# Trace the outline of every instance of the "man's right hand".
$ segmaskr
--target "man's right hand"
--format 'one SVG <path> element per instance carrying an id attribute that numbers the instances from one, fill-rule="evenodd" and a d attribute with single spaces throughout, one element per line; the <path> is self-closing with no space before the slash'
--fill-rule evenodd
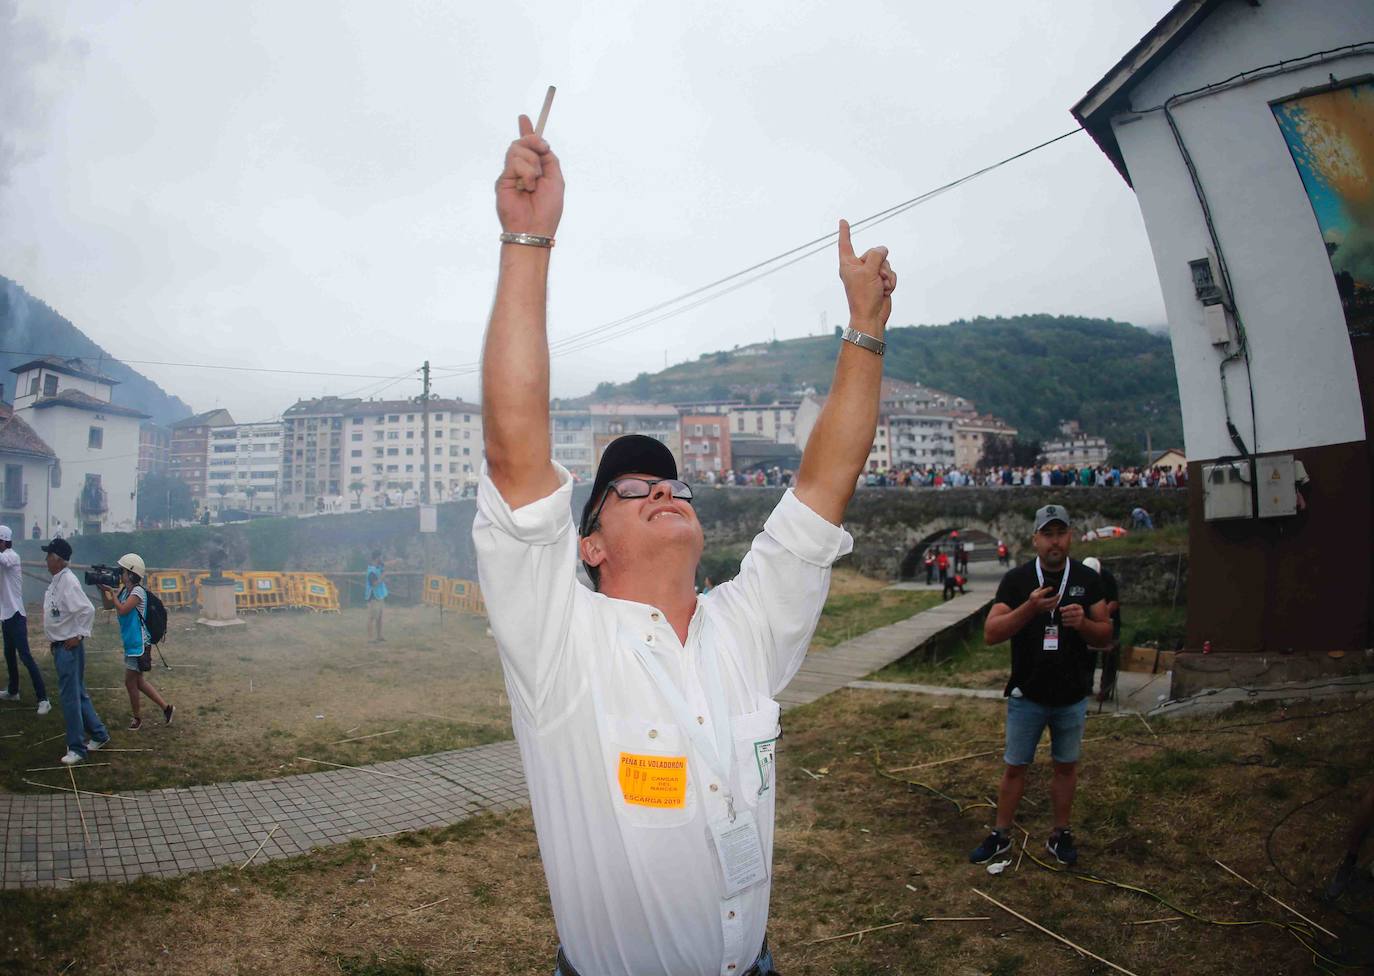
<path id="1" fill-rule="evenodd" d="M 507 151 L 503 170 L 496 183 L 497 213 L 504 231 L 554 237 L 562 216 L 565 186 L 560 164 L 545 140 L 534 134 L 529 117 L 522 114 L 519 118 L 520 138 L 511 143 Z"/>
<path id="2" fill-rule="evenodd" d="M 1057 605 L 1059 601 L 1058 592 L 1054 587 L 1047 586 L 1036 589 L 1032 592 L 1024 605 L 1032 607 L 1035 616 L 1050 613 Z"/>

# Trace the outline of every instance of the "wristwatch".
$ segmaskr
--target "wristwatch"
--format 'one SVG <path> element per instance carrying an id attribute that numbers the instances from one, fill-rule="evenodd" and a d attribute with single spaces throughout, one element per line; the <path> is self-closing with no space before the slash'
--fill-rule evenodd
<path id="1" fill-rule="evenodd" d="M 885 351 L 885 341 L 869 335 L 851 327 L 847 326 L 842 331 L 841 335 L 842 339 L 852 343 L 879 356 L 883 356 Z"/>

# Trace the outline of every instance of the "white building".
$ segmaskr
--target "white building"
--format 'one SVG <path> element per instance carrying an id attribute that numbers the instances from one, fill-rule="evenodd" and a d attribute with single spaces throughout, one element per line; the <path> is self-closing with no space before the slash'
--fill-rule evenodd
<path id="1" fill-rule="evenodd" d="M 1060 426 L 1060 437 L 1043 443 L 1042 454 L 1044 463 L 1050 465 L 1079 467 L 1100 465 L 1106 462 L 1111 450 L 1105 438 L 1088 434 L 1080 430 L 1077 421 L 1065 421 Z"/>
<path id="2" fill-rule="evenodd" d="M 667 404 L 625 403 L 591 404 L 589 411 L 592 422 L 592 434 L 597 464 L 608 445 L 620 436 L 635 433 L 653 437 L 664 443 L 673 454 L 680 470 L 684 467 L 678 409 Z"/>
<path id="3" fill-rule="evenodd" d="M 910 466 L 925 467 L 946 467 L 954 465 L 956 459 L 955 438 L 955 417 L 938 414 L 892 414 L 887 419 L 892 466 L 899 468 Z"/>
<path id="4" fill-rule="evenodd" d="M 586 409 L 550 409 L 550 436 L 553 460 L 562 465 L 577 478 L 588 480 L 594 478 L 597 455 L 593 439 L 593 427 L 591 413 Z"/>
<path id="5" fill-rule="evenodd" d="M 104 531 L 131 531 L 135 526 L 140 423 L 148 414 L 110 402 L 116 381 L 83 366 L 80 361 L 45 358 L 30 361 L 10 370 L 18 376 L 13 411 L 56 453 L 43 506 L 47 524 L 42 533 L 48 537 L 56 532 L 94 534 Z"/>
<path id="6" fill-rule="evenodd" d="M 729 408 L 729 428 L 731 436 L 757 437 L 783 444 L 797 444 L 797 418 L 800 401 L 780 401 L 768 404 L 736 405 Z"/>
<path id="7" fill-rule="evenodd" d="M 418 404 L 412 401 L 361 401 L 347 413 L 343 442 L 347 455 L 343 488 L 347 491 L 347 508 L 373 508 L 414 504 L 420 499 L 421 486 L 427 475 L 424 451 L 424 416 Z M 428 473 L 431 503 L 444 502 L 474 491 L 483 459 L 481 406 L 456 399 L 433 399 L 429 405 L 430 464 Z"/>
<path id="8" fill-rule="evenodd" d="M 1221 670 L 1224 652 L 1295 653 L 1319 672 L 1330 665 L 1325 651 L 1369 646 L 1371 567 L 1368 557 L 1331 558 L 1333 538 L 1345 552 L 1366 556 L 1374 547 L 1370 499 L 1374 473 L 1365 419 L 1374 414 L 1374 210 L 1374 146 L 1374 5 L 1367 0 L 1193 0 L 1179 3 L 1090 89 L 1072 110 L 1137 196 L 1169 320 L 1190 474 L 1190 556 L 1187 648 L 1212 644 L 1211 672 Z M 1310 478 L 1304 508 L 1297 505 L 1296 461 Z M 1267 669 L 1272 680 L 1283 680 L 1284 668 Z M 1184 654 L 1174 679 L 1188 670 Z"/>
<path id="9" fill-rule="evenodd" d="M 26 422 L 15 414 L 10 406 L 0 403 L 0 469 L 3 473 L 3 486 L 0 490 L 0 523 L 9 526 L 17 538 L 28 538 L 36 525 L 41 536 L 50 524 L 49 511 L 50 498 L 49 487 L 51 473 L 57 461 L 56 454 Z"/>
<path id="10" fill-rule="evenodd" d="M 207 503 L 217 509 L 230 508 L 267 512 L 279 512 L 283 424 L 280 420 L 210 428 L 207 461 Z"/>

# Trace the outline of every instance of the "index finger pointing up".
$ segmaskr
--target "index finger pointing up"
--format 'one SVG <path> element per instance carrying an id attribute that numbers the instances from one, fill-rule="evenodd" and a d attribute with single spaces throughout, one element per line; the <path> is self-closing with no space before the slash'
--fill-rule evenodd
<path id="1" fill-rule="evenodd" d="M 850 231 L 850 226 L 846 220 L 841 219 L 839 223 L 838 239 L 839 251 L 839 255 L 842 260 L 851 260 L 855 258 L 855 253 L 852 246 Z"/>

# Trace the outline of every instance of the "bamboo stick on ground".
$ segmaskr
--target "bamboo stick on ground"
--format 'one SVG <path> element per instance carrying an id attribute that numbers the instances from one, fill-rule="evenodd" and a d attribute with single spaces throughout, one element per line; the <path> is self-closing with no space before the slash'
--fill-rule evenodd
<path id="1" fill-rule="evenodd" d="M 861 937 L 865 934 L 873 932 L 909 924 L 906 920 L 849 932 L 843 934 L 810 941 L 803 944 L 808 946 L 855 937 Z"/>
<path id="2" fill-rule="evenodd" d="M 1153 737 L 1157 737 L 1149 723 L 1145 718 L 1143 714 L 1136 712 L 1135 714 L 1144 725 Z"/>
<path id="3" fill-rule="evenodd" d="M 78 809 L 86 845 L 89 846 L 90 842 L 90 837 L 83 810 L 80 801 L 80 792 L 77 787 L 74 775 L 74 770 L 71 766 L 67 766 L 67 770 L 71 779 L 72 789 Z"/>
<path id="4" fill-rule="evenodd" d="M 332 767 L 349 769 L 410 782 L 421 782 L 418 780 L 397 774 L 388 773 L 367 767 L 352 766 L 347 764 L 336 763 L 314 759 L 307 757 L 297 757 L 298 760 Z"/>
<path id="5" fill-rule="evenodd" d="M 337 740 L 330 744 L 341 744 L 354 742 L 397 733 L 401 730 L 394 729 L 387 731 Z"/>
<path id="6" fill-rule="evenodd" d="M 1108 966 L 1114 970 L 1128 976 L 1137 976 L 1134 973 L 1076 944 L 1064 937 L 1055 933 L 979 890 L 972 887 L 973 892 L 988 901 L 1031 926 L 1073 949 L 1080 954 L 1091 958 Z"/>
<path id="7" fill-rule="evenodd" d="M 1301 913 L 1294 908 L 1270 894 L 1218 860 L 1214 860 L 1219 866 L 1283 908 L 1333 939 L 1339 941 L 1338 936 Z"/>
<path id="8" fill-rule="evenodd" d="M 926 917 L 922 918 L 922 922 L 954 922 L 977 921 L 987 921 L 992 919 L 986 916 L 979 916 L 977 917 Z"/>
<path id="9" fill-rule="evenodd" d="M 385 916 L 377 921 L 384 921 L 411 914 L 437 905 L 449 901 L 451 897 L 445 897 L 432 902 L 421 905 L 411 909 Z"/>
<path id="10" fill-rule="evenodd" d="M 1179 921 L 1183 921 L 1185 916 L 1173 916 L 1148 920 L 1132 921 L 1124 923 L 1132 926 L 1141 926 Z"/>
<path id="11" fill-rule="evenodd" d="M 281 824 L 276 824 L 268 833 L 258 846 L 242 864 L 236 870 L 241 871 L 251 863 L 279 828 Z"/>
<path id="12" fill-rule="evenodd" d="M 1001 750 L 994 749 L 987 751 L 957 756 L 904 767 L 899 767 L 888 770 L 890 772 L 899 772 L 923 769 L 964 760 L 989 756 L 998 754 Z"/>
<path id="13" fill-rule="evenodd" d="M 130 802 L 135 802 L 134 799 L 123 795 L 87 790 L 76 790 L 76 792 L 88 795 L 99 796 L 124 800 Z M 46 784 L 21 778 L 22 782 L 31 785 L 59 791 L 72 791 L 69 787 L 50 784 Z"/>
<path id="14" fill-rule="evenodd" d="M 41 767 L 29 768 L 25 770 L 26 772 L 59 770 L 72 768 L 67 766 L 50 766 L 46 767 Z M 87 768 L 101 766 L 106 766 L 111 765 L 108 763 L 85 763 L 82 767 Z"/>

